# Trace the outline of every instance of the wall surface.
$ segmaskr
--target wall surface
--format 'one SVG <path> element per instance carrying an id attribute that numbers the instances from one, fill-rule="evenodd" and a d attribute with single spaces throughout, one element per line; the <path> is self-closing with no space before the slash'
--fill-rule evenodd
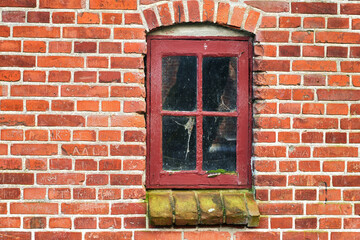
<path id="1" fill-rule="evenodd" d="M 177 240 L 304 239 L 360 239 L 360 163 L 359 159 L 360 127 L 360 58 L 360 3 L 356 1 L 337 0 L 319 1 L 238 1 L 198 0 L 166 1 L 144 0 L 0 0 L 0 131 L 0 239 L 90 239 Z M 180 22 L 211 22 L 255 33 L 255 51 L 253 89 L 254 93 L 253 166 L 254 188 L 262 217 L 258 228 L 229 227 L 169 228 L 161 229 L 149 226 L 146 211 L 144 180 L 146 146 L 145 141 L 145 90 L 144 57 L 146 53 L 146 33 L 161 26 L 169 26 Z"/>

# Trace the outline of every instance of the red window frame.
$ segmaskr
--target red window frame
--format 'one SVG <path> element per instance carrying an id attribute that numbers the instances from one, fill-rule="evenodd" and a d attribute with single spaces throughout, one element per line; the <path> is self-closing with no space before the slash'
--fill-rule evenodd
<path id="1" fill-rule="evenodd" d="M 147 40 L 148 46 L 147 67 L 147 153 L 146 184 L 147 188 L 157 189 L 162 188 L 189 188 L 193 189 L 210 188 L 251 188 L 251 163 L 252 115 L 251 97 L 252 95 L 252 79 L 251 75 L 252 71 L 252 56 L 253 54 L 251 37 L 181 37 L 159 36 L 148 36 Z M 201 169 L 202 151 L 202 116 L 226 116 L 237 117 L 236 174 L 220 174 L 215 177 L 209 177 L 209 173 Z M 197 81 L 197 104 L 198 108 L 195 112 L 184 112 L 166 111 L 162 110 L 162 98 L 161 94 L 162 80 L 162 64 L 161 66 L 162 56 L 170 56 L 173 55 L 196 55 L 198 58 Z M 201 60 L 204 55 L 215 56 L 238 57 L 237 76 L 237 112 L 206 112 L 199 109 L 202 109 L 202 81 Z M 196 116 L 197 120 L 196 124 L 197 132 L 196 142 L 197 146 L 196 162 L 196 170 L 190 171 L 186 171 L 170 172 L 162 170 L 162 122 L 161 120 L 163 115 L 182 116 Z"/>

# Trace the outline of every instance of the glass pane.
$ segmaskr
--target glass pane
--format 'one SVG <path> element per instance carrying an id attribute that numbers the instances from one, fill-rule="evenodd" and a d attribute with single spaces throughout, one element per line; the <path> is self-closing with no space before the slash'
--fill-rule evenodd
<path id="1" fill-rule="evenodd" d="M 197 57 L 193 56 L 170 56 L 162 58 L 162 98 L 163 110 L 186 111 L 194 111 L 196 107 L 197 71 Z"/>
<path id="2" fill-rule="evenodd" d="M 163 165 L 163 170 L 192 170 L 196 169 L 196 117 L 174 116 L 163 116 L 162 121 L 162 130 L 163 128 L 162 137 Z"/>
<path id="3" fill-rule="evenodd" d="M 203 170 L 209 171 L 210 170 L 217 170 L 222 169 L 228 171 L 236 171 L 236 132 L 237 126 L 236 122 L 237 118 L 235 117 L 204 117 L 203 120 Z"/>
<path id="4" fill-rule="evenodd" d="M 203 60 L 203 81 L 202 85 L 203 89 L 203 111 L 214 111 L 227 112 L 236 111 L 237 87 L 237 61 L 236 57 L 205 57 Z"/>

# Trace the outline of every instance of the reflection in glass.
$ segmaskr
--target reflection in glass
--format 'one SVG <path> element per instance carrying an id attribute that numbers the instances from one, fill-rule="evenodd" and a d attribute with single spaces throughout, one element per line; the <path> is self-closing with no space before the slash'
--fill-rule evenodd
<path id="1" fill-rule="evenodd" d="M 162 121 L 162 130 L 163 128 L 162 139 L 163 163 L 163 170 L 194 170 L 196 167 L 196 117 L 174 116 L 163 116 Z"/>
<path id="2" fill-rule="evenodd" d="M 209 171 L 210 170 L 214 170 L 223 169 L 227 171 L 236 171 L 236 125 L 236 117 L 204 117 L 203 120 L 203 170 Z"/>
<path id="3" fill-rule="evenodd" d="M 212 111 L 227 112 L 236 111 L 237 87 L 237 61 L 236 57 L 204 57 L 203 62 L 203 106 L 203 111 Z"/>
<path id="4" fill-rule="evenodd" d="M 163 110 L 186 111 L 194 111 L 196 107 L 197 71 L 197 57 L 193 56 L 171 56 L 167 57 L 162 57 L 162 100 Z"/>

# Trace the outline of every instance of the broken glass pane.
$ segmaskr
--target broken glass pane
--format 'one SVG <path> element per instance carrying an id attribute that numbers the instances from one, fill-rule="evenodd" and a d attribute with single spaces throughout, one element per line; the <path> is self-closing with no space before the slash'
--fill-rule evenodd
<path id="1" fill-rule="evenodd" d="M 162 98 L 163 110 L 186 111 L 194 111 L 196 107 L 197 81 L 197 57 L 193 56 L 171 56 L 167 57 L 162 57 Z"/>
<path id="2" fill-rule="evenodd" d="M 210 170 L 216 170 L 223 169 L 227 171 L 236 171 L 236 132 L 237 126 L 236 122 L 237 118 L 235 117 L 204 117 L 203 120 L 203 170 L 209 171 Z"/>
<path id="3" fill-rule="evenodd" d="M 202 85 L 203 89 L 203 111 L 214 111 L 227 112 L 236 111 L 237 89 L 237 61 L 236 57 L 204 57 L 203 62 L 203 81 Z"/>
<path id="4" fill-rule="evenodd" d="M 163 116 L 162 121 L 162 130 L 163 128 L 162 137 L 163 165 L 163 170 L 192 170 L 196 169 L 196 117 L 178 116 Z"/>

